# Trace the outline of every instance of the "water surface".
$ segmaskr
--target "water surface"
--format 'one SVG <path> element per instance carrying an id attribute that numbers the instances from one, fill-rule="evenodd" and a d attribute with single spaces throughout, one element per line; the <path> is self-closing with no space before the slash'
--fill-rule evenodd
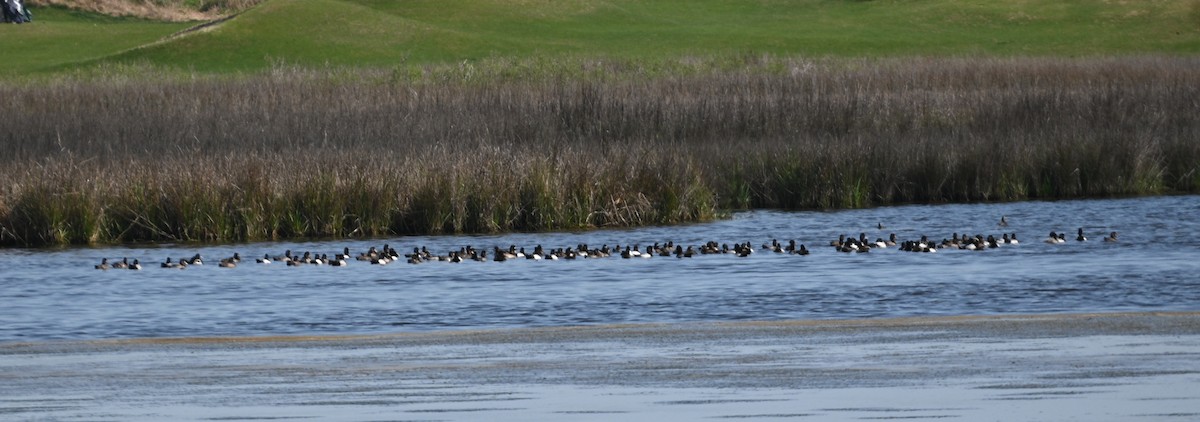
<path id="1" fill-rule="evenodd" d="M 270 243 L 207 246 L 175 245 L 47 250 L 0 249 L 0 341 L 110 338 L 387 332 L 641 322 L 865 318 L 929 315 L 1009 314 L 1200 309 L 1200 199 L 1194 195 L 1129 199 L 930 206 L 920 205 L 833 212 L 752 211 L 709 224 L 585 232 L 393 238 L 370 240 Z M 233 269 L 217 268 L 215 260 L 238 252 L 244 257 L 281 254 L 285 249 L 333 254 L 348 246 L 355 253 L 387 243 L 404 253 L 418 245 L 440 252 L 469 245 L 490 250 L 492 246 L 552 247 L 648 244 L 670 240 L 682 244 L 750 242 L 757 247 L 774 239 L 807 244 L 813 254 L 803 257 L 759 251 L 746 259 L 727 255 L 629 260 L 614 258 L 565 261 L 527 261 L 371 265 L 354 261 L 348 267 L 263 265 L 246 262 Z M 894 232 L 900 239 L 945 238 L 954 233 L 997 235 L 1016 232 L 1023 243 L 980 252 L 945 250 L 935 253 L 907 253 L 891 248 L 863 254 L 838 253 L 826 245 L 841 234 L 856 236 L 864 231 L 871 240 Z M 144 271 L 95 271 L 92 266 L 104 259 L 137 258 L 148 265 Z M 157 262 L 196 253 L 207 257 L 209 264 L 180 271 L 157 268 Z M 1052 246 L 1041 242 L 1051 230 L 1068 232 L 1070 240 L 1081 226 L 1091 240 Z M 1100 242 L 1111 230 L 1120 232 L 1120 243 Z M 1001 216 L 1006 216 L 1009 227 L 996 227 Z"/>

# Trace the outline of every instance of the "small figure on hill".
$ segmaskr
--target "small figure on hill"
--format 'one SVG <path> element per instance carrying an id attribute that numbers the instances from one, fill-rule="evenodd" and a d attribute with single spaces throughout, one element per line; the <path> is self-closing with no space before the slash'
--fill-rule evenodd
<path id="1" fill-rule="evenodd" d="M 0 0 L 0 9 L 3 9 L 3 22 L 10 23 L 18 23 L 16 24 L 31 22 L 32 20 L 32 16 L 28 9 L 24 7 L 21 0 Z"/>

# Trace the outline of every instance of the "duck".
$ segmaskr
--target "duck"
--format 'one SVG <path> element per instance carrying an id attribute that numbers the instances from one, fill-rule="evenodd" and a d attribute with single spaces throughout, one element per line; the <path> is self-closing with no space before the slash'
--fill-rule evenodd
<path id="1" fill-rule="evenodd" d="M 795 254 L 800 255 L 809 255 L 809 251 L 804 244 L 801 244 L 797 250 L 796 249 Z"/>
<path id="2" fill-rule="evenodd" d="M 360 261 L 370 261 L 377 260 L 380 255 L 376 247 L 371 246 L 368 251 L 357 256 L 356 259 Z"/>
<path id="3" fill-rule="evenodd" d="M 1051 244 L 1058 244 L 1059 242 L 1059 236 L 1056 232 L 1052 231 L 1049 234 L 1048 238 L 1044 240 L 1044 243 Z"/>
<path id="4" fill-rule="evenodd" d="M 256 263 L 263 264 L 268 264 L 272 263 L 272 261 L 268 254 L 264 254 L 263 258 L 260 258 L 256 259 Z"/>
<path id="5" fill-rule="evenodd" d="M 121 262 L 119 262 L 112 264 L 111 268 L 114 269 L 128 269 L 129 265 L 128 260 L 127 258 L 123 258 Z"/>
<path id="6" fill-rule="evenodd" d="M 1007 222 L 1006 217 L 1002 215 L 1001 219 L 1000 220 L 997 225 L 1000 227 L 1008 227 L 1009 223 Z"/>
<path id="7" fill-rule="evenodd" d="M 897 245 L 897 241 L 896 234 L 892 232 L 889 236 L 889 239 L 885 241 L 886 246 L 895 246 Z"/>
<path id="8" fill-rule="evenodd" d="M 143 268 L 138 259 L 135 259 L 128 267 L 129 270 L 140 270 Z"/>
<path id="9" fill-rule="evenodd" d="M 102 260 L 100 264 L 94 266 L 95 269 L 100 270 L 109 270 L 111 267 L 109 263 L 107 258 L 102 258 Z"/>
<path id="10" fill-rule="evenodd" d="M 344 254 L 336 254 L 334 259 L 326 261 L 328 265 L 338 267 L 347 266 L 347 261 L 348 253 Z"/>
<path id="11" fill-rule="evenodd" d="M 1076 241 L 1081 242 L 1083 242 L 1087 240 L 1086 236 L 1085 238 L 1083 227 L 1079 228 L 1077 234 Z"/>
<path id="12" fill-rule="evenodd" d="M 843 233 L 843 235 L 839 235 L 839 236 L 838 240 L 830 242 L 830 246 L 834 247 L 836 249 L 840 249 L 845 245 L 846 241 L 846 237 Z"/>
<path id="13" fill-rule="evenodd" d="M 190 260 L 187 260 L 187 265 L 203 265 L 203 261 L 200 254 L 196 253 Z"/>
<path id="14" fill-rule="evenodd" d="M 234 257 L 230 257 L 222 259 L 218 262 L 218 267 L 223 268 L 233 268 L 237 266 L 238 262 L 240 262 L 240 257 L 235 253 Z"/>
<path id="15" fill-rule="evenodd" d="M 1118 242 L 1118 234 L 1116 231 L 1112 231 L 1108 236 L 1103 239 L 1104 242 Z"/>
<path id="16" fill-rule="evenodd" d="M 485 250 L 481 251 L 477 251 L 473 250 L 470 256 L 470 260 L 477 262 L 487 262 L 487 251 Z"/>
<path id="17" fill-rule="evenodd" d="M 160 264 L 161 268 L 178 268 L 179 264 L 171 261 L 173 260 L 169 256 L 165 261 Z"/>

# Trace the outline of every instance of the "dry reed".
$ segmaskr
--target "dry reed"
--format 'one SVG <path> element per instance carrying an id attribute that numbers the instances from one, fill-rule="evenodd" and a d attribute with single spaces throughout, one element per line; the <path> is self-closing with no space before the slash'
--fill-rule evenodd
<path id="1" fill-rule="evenodd" d="M 745 57 L 735 60 L 684 60 L 651 64 L 619 61 L 489 62 L 374 70 L 277 68 L 265 75 L 232 77 L 116 72 L 33 82 L 0 82 L 0 143 L 7 152 L 0 160 L 0 176 L 8 181 L 0 195 L 0 244 L 30 245 L 148 241 L 235 241 L 308 237 L 381 236 L 398 234 L 527 231 L 673 223 L 711 219 L 725 209 L 863 207 L 912 202 L 996 201 L 1200 192 L 1200 63 L 1193 57 L 818 60 Z"/>

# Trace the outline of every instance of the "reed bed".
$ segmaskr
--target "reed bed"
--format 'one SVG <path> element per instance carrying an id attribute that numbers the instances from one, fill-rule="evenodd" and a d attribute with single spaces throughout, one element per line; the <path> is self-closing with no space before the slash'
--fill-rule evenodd
<path id="1" fill-rule="evenodd" d="M 233 77 L 123 70 L 36 81 L 0 82 L 0 143 L 6 152 L 0 159 L 0 244 L 37 245 L 157 241 L 243 241 L 292 238 L 555 230 L 704 221 L 730 210 L 753 208 L 828 209 L 922 202 L 1004 201 L 1198 192 L 1200 182 L 1200 59 L 1173 57 L 1086 58 L 814 59 L 755 57 L 644 62 L 584 60 L 531 61 L 487 60 L 482 62 L 373 69 L 302 69 L 280 65 L 266 74 Z"/>

